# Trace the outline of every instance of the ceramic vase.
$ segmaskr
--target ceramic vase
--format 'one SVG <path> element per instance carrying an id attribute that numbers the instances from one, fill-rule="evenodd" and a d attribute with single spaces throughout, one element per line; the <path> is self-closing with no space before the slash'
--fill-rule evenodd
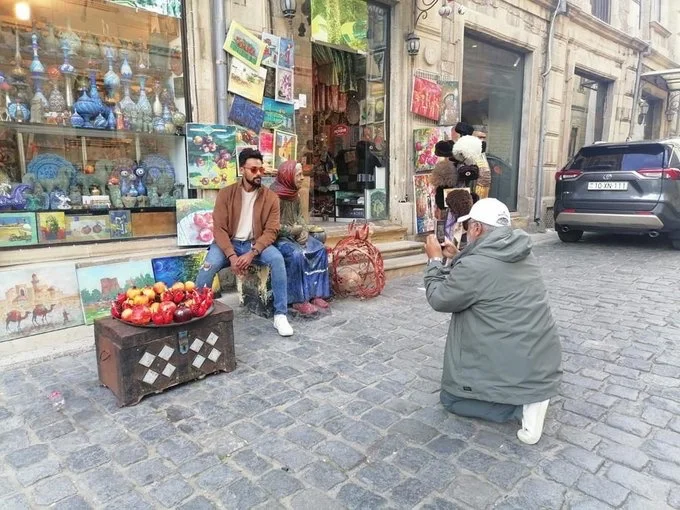
<path id="1" fill-rule="evenodd" d="M 75 111 L 83 118 L 83 127 L 88 128 L 93 128 L 92 119 L 99 114 L 99 109 L 95 102 L 88 96 L 84 88 L 80 97 L 75 103 L 74 106 Z"/>
<path id="2" fill-rule="evenodd" d="M 70 109 L 73 105 L 73 76 L 75 73 L 75 69 L 69 60 L 69 45 L 68 41 L 62 41 L 63 62 L 59 69 L 65 79 L 65 90 L 66 94 L 65 98 L 67 107 Z"/>

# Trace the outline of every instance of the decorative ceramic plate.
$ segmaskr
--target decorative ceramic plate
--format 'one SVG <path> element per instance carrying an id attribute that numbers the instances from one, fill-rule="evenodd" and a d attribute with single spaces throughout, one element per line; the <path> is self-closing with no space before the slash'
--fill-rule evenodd
<path id="1" fill-rule="evenodd" d="M 144 157 L 141 162 L 141 166 L 146 170 L 147 178 L 152 178 L 155 182 L 161 174 L 166 174 L 170 176 L 175 180 L 175 173 L 173 165 L 169 161 L 169 160 L 162 156 L 157 154 L 151 154 Z"/>
<path id="2" fill-rule="evenodd" d="M 69 182 L 75 173 L 75 168 L 70 162 L 59 156 L 54 154 L 40 154 L 32 159 L 28 164 L 27 171 L 33 174 L 38 181 L 56 179 L 60 169 L 64 167 L 67 171 Z"/>
<path id="3" fill-rule="evenodd" d="M 174 322 L 169 324 L 163 325 L 158 325 L 151 323 L 143 325 L 135 324 L 126 321 L 118 318 L 113 318 L 125 324 L 136 327 L 149 328 L 159 328 L 182 327 L 192 323 L 203 319 L 210 315 L 214 309 L 214 305 L 212 305 L 202 317 L 194 317 L 188 321 L 182 322 Z"/>
<path id="4" fill-rule="evenodd" d="M 353 125 L 359 124 L 360 118 L 360 106 L 359 102 L 355 99 L 349 99 L 347 106 L 347 115 L 348 123 Z"/>

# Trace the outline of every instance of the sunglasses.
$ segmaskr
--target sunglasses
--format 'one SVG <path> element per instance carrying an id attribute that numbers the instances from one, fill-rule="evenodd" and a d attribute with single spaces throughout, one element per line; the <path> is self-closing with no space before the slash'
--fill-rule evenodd
<path id="1" fill-rule="evenodd" d="M 259 173 L 263 174 L 265 171 L 265 167 L 261 166 L 257 167 L 244 167 L 244 169 L 248 170 L 253 173 Z"/>

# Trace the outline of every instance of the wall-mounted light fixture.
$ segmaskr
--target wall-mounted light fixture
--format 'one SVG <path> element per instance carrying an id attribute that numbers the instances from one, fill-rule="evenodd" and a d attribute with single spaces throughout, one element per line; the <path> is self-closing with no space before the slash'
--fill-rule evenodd
<path id="1" fill-rule="evenodd" d="M 644 99 L 640 99 L 639 103 L 638 104 L 639 112 L 640 112 L 638 116 L 638 124 L 641 125 L 645 122 L 645 119 L 650 107 L 649 103 Z"/>
<path id="2" fill-rule="evenodd" d="M 22 21 L 26 21 L 30 20 L 31 16 L 31 12 L 30 5 L 26 2 L 17 2 L 14 7 L 15 16 L 17 20 Z"/>
<path id="3" fill-rule="evenodd" d="M 680 91 L 673 91 L 669 93 L 668 102 L 668 106 L 665 113 L 666 114 L 666 118 L 669 123 L 673 121 L 680 108 Z"/>
<path id="4" fill-rule="evenodd" d="M 291 21 L 295 17 L 297 8 L 296 0 L 280 0 L 280 6 L 283 16 Z"/>
<path id="5" fill-rule="evenodd" d="M 420 39 L 414 32 L 410 32 L 406 37 L 406 45 L 408 54 L 413 57 L 419 54 L 420 46 Z"/>

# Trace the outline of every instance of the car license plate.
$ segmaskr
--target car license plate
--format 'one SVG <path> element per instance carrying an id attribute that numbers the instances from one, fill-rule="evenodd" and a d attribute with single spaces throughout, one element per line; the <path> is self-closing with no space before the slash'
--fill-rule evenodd
<path id="1" fill-rule="evenodd" d="M 628 188 L 628 182 L 588 182 L 588 191 L 626 191 Z"/>

